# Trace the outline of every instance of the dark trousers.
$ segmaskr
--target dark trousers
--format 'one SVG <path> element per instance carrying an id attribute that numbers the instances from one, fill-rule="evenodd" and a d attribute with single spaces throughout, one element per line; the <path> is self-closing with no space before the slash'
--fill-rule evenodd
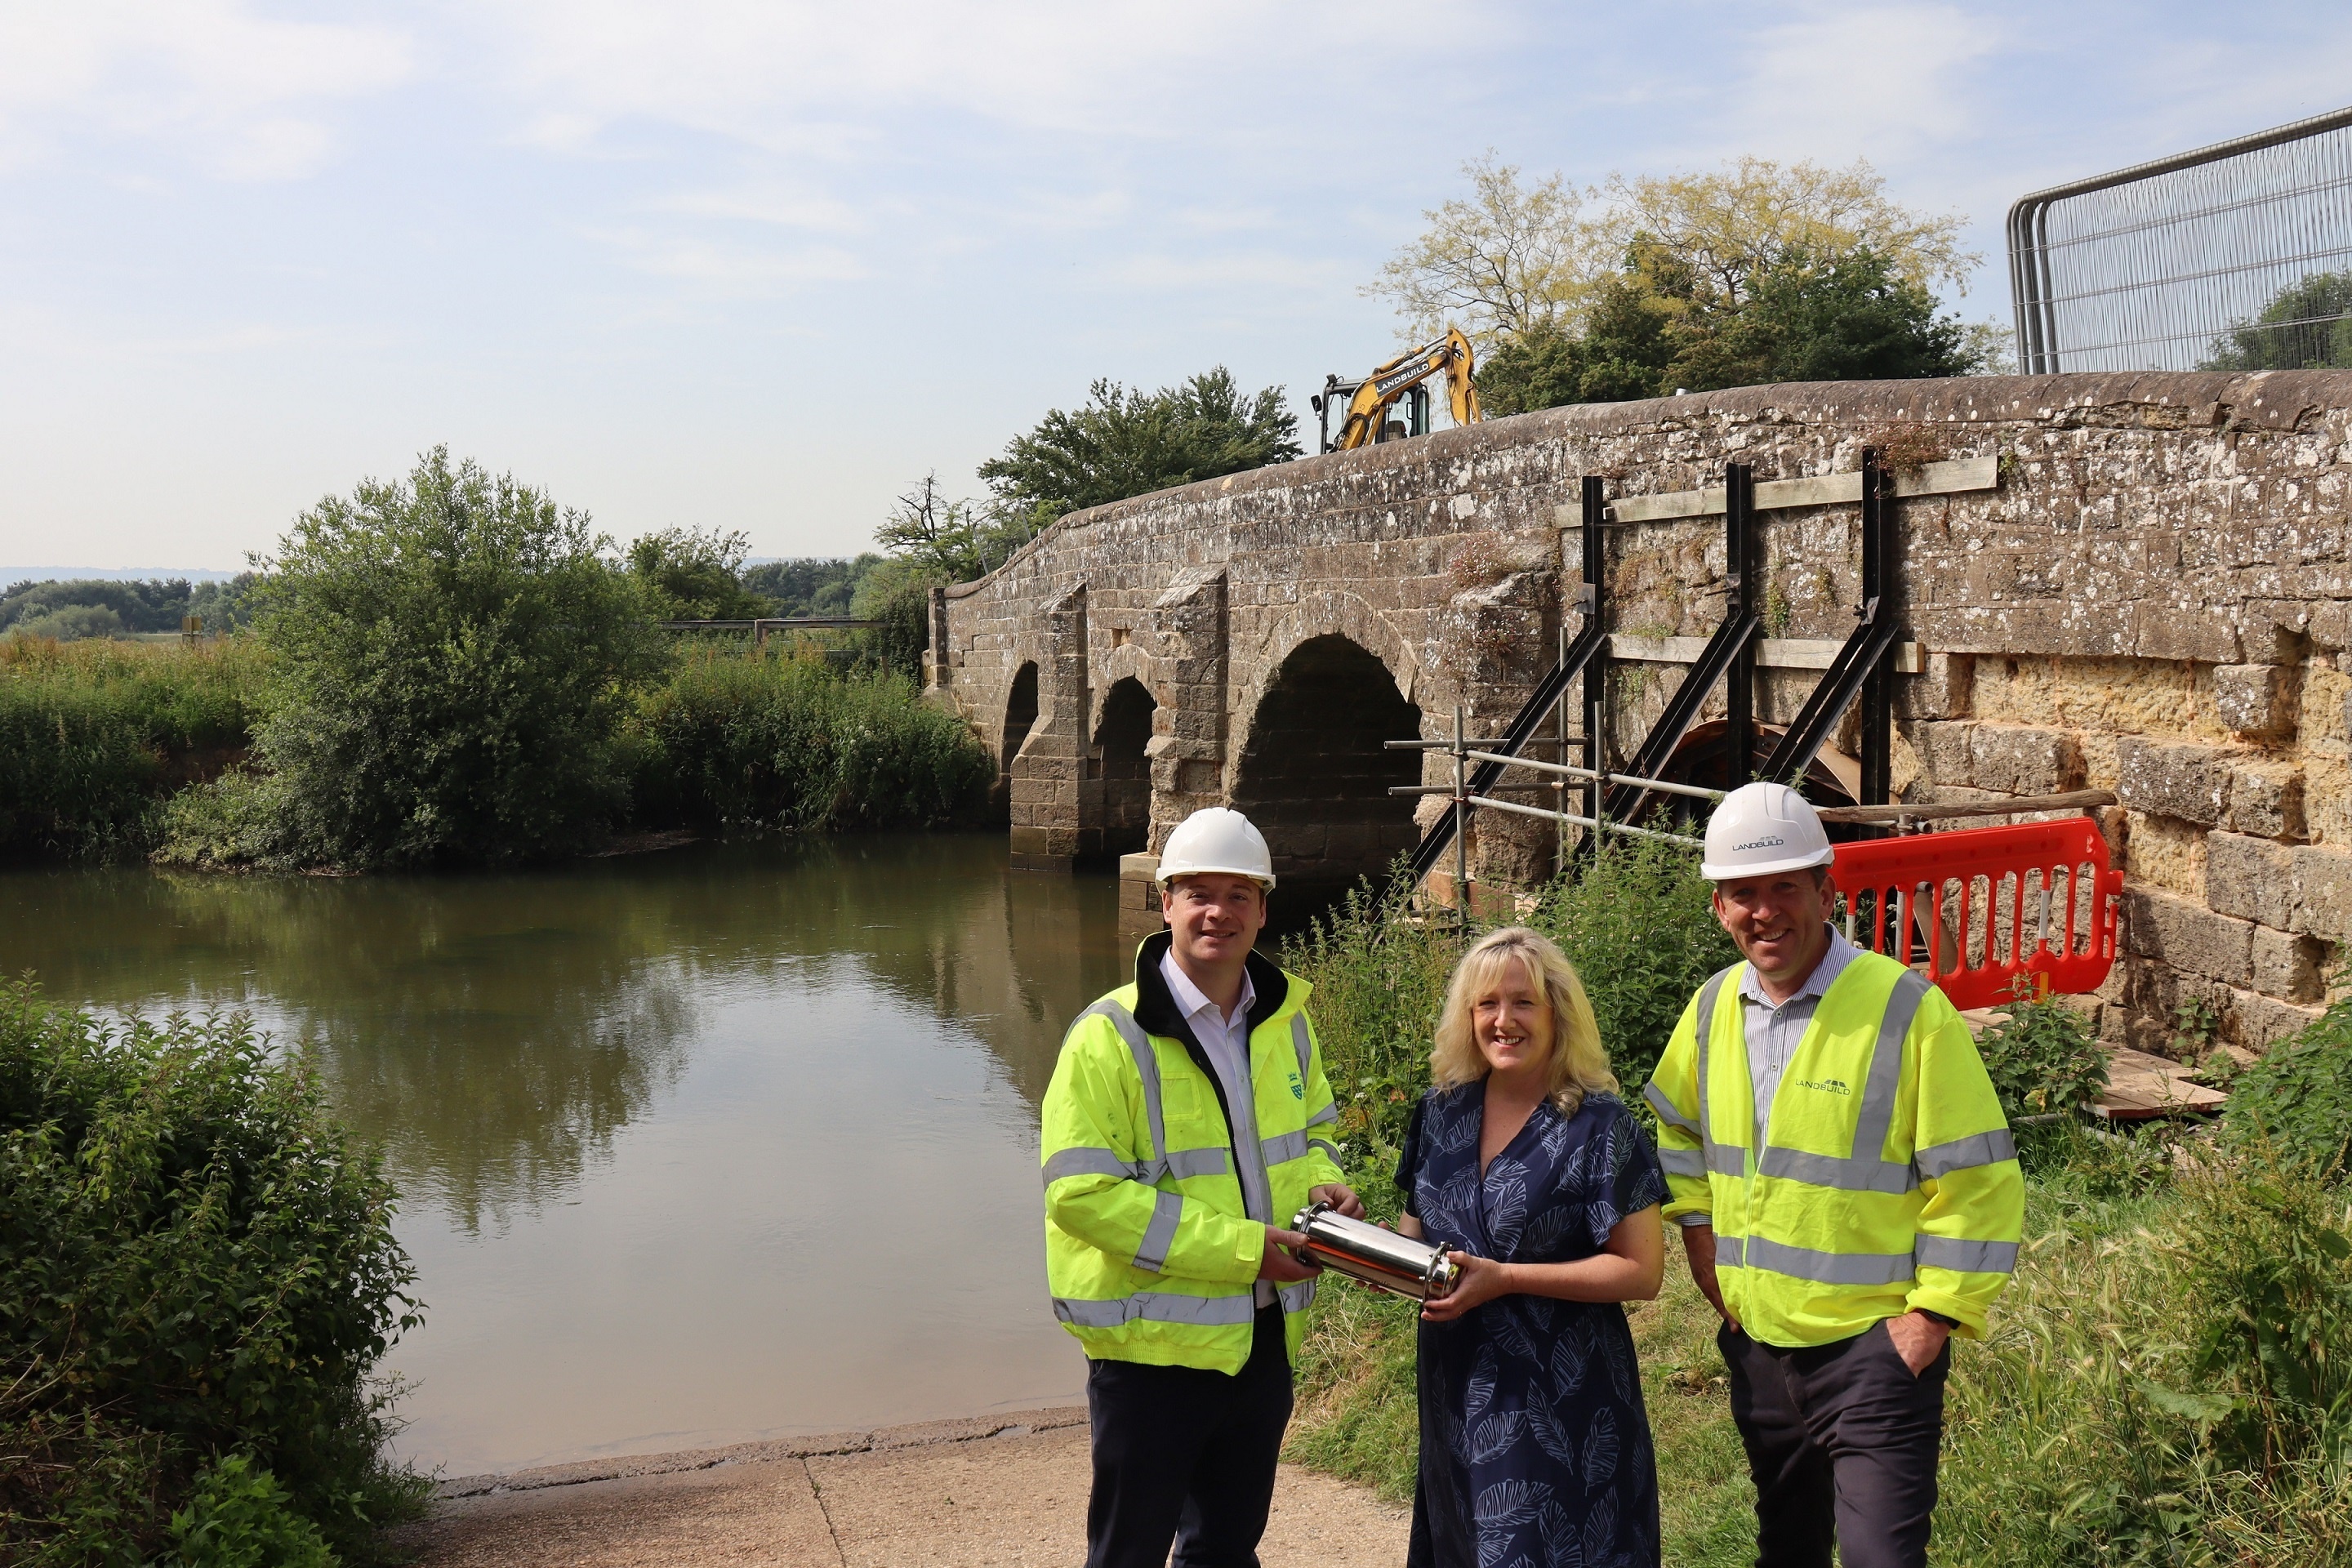
<path id="1" fill-rule="evenodd" d="M 1167 1568 L 1173 1541 L 1177 1568 L 1259 1568 L 1256 1548 L 1267 1521 L 1281 1441 L 1292 1409 L 1292 1388 L 1282 1310 L 1277 1305 L 1256 1313 L 1251 1357 L 1238 1374 L 1110 1361 L 1090 1362 L 1087 1392 L 1092 1431 L 1093 1480 L 1087 1517 L 1088 1568 Z"/>
<path id="2" fill-rule="evenodd" d="M 1925 1568 L 1933 1510 L 1949 1345 L 1915 1378 L 1881 1322 L 1859 1336 L 1814 1348 L 1789 1349 L 1766 1345 L 1725 1326 L 1717 1336 L 1729 1371 L 1731 1407 L 1748 1455 L 1758 1494 L 1759 1568 L 1830 1568 L 1833 1541 L 1844 1568 Z"/>

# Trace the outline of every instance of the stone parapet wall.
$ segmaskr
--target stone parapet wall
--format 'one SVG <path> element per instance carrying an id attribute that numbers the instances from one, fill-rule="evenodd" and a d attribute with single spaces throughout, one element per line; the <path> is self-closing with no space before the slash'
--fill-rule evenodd
<path id="1" fill-rule="evenodd" d="M 2129 876 L 2125 962 L 2095 1006 L 2103 1033 L 2167 1048 L 2180 1008 L 2201 1003 L 2220 1040 L 2256 1049 L 2313 1016 L 2352 918 L 2352 372 L 2069 376 L 1786 386 L 1549 411 L 1165 491 L 1066 518 L 985 581 L 948 589 L 935 613 L 931 689 L 995 742 L 1016 672 L 1036 667 L 1040 717 L 1009 769 L 1015 848 L 1045 863 L 1112 849 L 1097 739 L 1106 692 L 1131 675 L 1153 694 L 1151 850 L 1190 809 L 1235 801 L 1251 757 L 1302 751 L 1291 772 L 1336 781 L 1322 870 L 1346 869 L 1330 847 L 1397 843 L 1408 801 L 1377 821 L 1380 770 L 1314 712 L 1266 700 L 1306 643 L 1336 636 L 1373 656 L 1395 689 L 1365 700 L 1417 710 L 1423 737 L 1448 734 L 1459 703 L 1474 733 L 1497 733 L 1551 658 L 1578 573 L 1579 529 L 1559 525 L 1585 473 L 1605 475 L 1612 500 L 1718 485 L 1726 460 L 1751 462 L 1760 481 L 1852 473 L 1867 442 L 1912 465 L 1944 458 L 1995 458 L 1997 488 L 1896 502 L 1904 636 L 1924 646 L 1919 673 L 1897 678 L 1896 786 L 1910 800 L 1977 799 L 2106 786 L 2124 802 L 2105 826 Z M 1611 630 L 1649 638 L 1705 637 L 1726 603 L 1720 517 L 1610 525 L 1603 595 Z M 1859 508 L 1839 503 L 1759 513 L 1768 637 L 1835 640 L 1852 628 L 1859 571 Z M 1623 662 L 1612 670 L 1608 737 L 1620 758 L 1636 745 L 1682 676 L 1671 662 Z M 1475 864 L 1489 882 L 1538 879 L 1553 863 L 1548 826 L 1491 814 L 1480 822 Z M 1811 670 L 1759 669 L 1758 718 L 1785 721 L 1813 685 Z"/>

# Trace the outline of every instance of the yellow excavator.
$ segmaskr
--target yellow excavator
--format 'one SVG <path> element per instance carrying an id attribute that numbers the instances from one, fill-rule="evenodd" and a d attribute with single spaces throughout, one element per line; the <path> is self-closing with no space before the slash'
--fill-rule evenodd
<path id="1" fill-rule="evenodd" d="M 1431 395 L 1424 383 L 1441 374 L 1444 376 L 1454 425 L 1477 422 L 1481 417 L 1474 380 L 1472 345 L 1458 330 L 1449 327 L 1444 336 L 1384 363 L 1360 382 L 1345 382 L 1335 374 L 1328 375 L 1323 392 L 1309 399 L 1321 422 L 1322 451 L 1349 450 L 1371 443 L 1428 434 Z M 1345 411 L 1338 438 L 1330 431 L 1332 417 Z M 1387 415 L 1402 399 L 1405 418 L 1391 419 Z"/>

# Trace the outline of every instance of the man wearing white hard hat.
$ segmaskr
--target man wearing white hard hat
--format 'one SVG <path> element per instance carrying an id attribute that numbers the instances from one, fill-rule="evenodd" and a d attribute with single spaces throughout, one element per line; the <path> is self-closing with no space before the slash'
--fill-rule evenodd
<path id="1" fill-rule="evenodd" d="M 1917 971 L 1848 942 L 1833 926 L 1832 851 L 1812 806 L 1783 784 L 1757 782 L 1730 792 L 1707 825 L 1703 874 L 1715 883 L 1714 910 L 1744 958 L 1703 984 L 1679 1021 L 1645 1094 L 1660 1119 L 1660 1152 L 1694 1278 L 1725 1321 L 1717 1335 L 1758 1494 L 1759 1568 L 1829 1568 L 1833 1544 L 1845 1568 L 1921 1568 L 1927 1561 L 1951 1336 L 1978 1337 L 2013 1268 L 2022 1225 L 2022 1184 L 2010 1132 L 1970 1033 L 1951 1003 Z"/>
<path id="2" fill-rule="evenodd" d="M 1292 1399 L 1291 1377 L 1318 1273 L 1286 1251 L 1305 1239 L 1283 1227 L 1297 1212 L 1318 1199 L 1360 1218 L 1362 1205 L 1344 1182 L 1330 1135 L 1339 1114 L 1305 1006 L 1309 986 L 1254 952 L 1276 879 L 1265 840 L 1241 812 L 1212 807 L 1192 815 L 1169 836 L 1157 874 L 1169 930 L 1142 942 L 1132 981 L 1091 1005 L 1070 1028 L 1044 1101 L 1042 1140 L 1048 1271 L 1055 1311 L 1087 1352 L 1094 1476 L 1087 1517 L 1088 1568 L 1166 1568 L 1172 1542 L 1179 1568 L 1255 1568 Z"/>

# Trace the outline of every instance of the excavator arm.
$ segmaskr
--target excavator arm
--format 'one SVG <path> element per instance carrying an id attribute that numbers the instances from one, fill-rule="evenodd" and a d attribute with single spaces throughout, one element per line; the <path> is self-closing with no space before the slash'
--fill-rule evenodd
<path id="1" fill-rule="evenodd" d="M 1411 389 L 1433 375 L 1443 374 L 1446 379 L 1451 414 L 1456 425 L 1474 423 L 1481 417 L 1474 381 L 1474 360 L 1470 343 L 1457 329 L 1449 328 L 1444 337 L 1411 351 L 1380 365 L 1356 389 L 1333 450 L 1349 450 L 1377 440 L 1386 410 Z"/>

